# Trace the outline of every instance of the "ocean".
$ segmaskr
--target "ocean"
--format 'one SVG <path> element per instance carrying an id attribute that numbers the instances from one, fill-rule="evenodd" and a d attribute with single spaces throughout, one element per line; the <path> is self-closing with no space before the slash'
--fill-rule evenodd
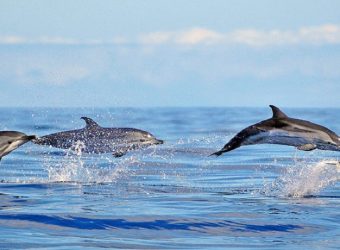
<path id="1" fill-rule="evenodd" d="M 339 162 L 340 153 L 316 150 L 309 152 L 299 151 L 293 147 L 277 145 L 255 145 L 242 147 L 218 157 L 209 157 L 210 154 L 222 148 L 225 143 L 239 131 L 249 125 L 271 117 L 270 107 L 258 108 L 0 108 L 0 130 L 15 130 L 40 136 L 61 131 L 81 128 L 85 126 L 82 116 L 91 117 L 103 127 L 133 127 L 148 131 L 160 139 L 165 140 L 165 144 L 153 146 L 143 150 L 130 152 L 121 158 L 114 158 L 111 154 L 89 155 L 27 143 L 3 158 L 0 164 L 0 249 L 174 249 L 338 249 L 340 245 L 340 177 Z M 282 110 L 292 117 L 308 120 L 325 126 L 340 134 L 340 109 L 287 108 Z"/>

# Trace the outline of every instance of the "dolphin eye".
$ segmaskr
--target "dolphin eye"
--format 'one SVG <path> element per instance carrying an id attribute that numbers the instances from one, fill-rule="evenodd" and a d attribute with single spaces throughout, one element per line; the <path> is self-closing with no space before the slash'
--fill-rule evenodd
<path id="1" fill-rule="evenodd" d="M 140 142 L 145 142 L 147 140 L 143 139 L 140 139 Z"/>

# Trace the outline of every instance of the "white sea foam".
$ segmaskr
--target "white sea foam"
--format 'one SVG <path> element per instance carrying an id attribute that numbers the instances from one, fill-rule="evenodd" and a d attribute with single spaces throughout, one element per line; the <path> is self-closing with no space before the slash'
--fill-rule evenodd
<path id="1" fill-rule="evenodd" d="M 323 160 L 316 163 L 297 163 L 291 166 L 287 167 L 282 175 L 273 182 L 266 185 L 263 190 L 265 194 L 270 195 L 274 195 L 288 197 L 304 197 L 313 195 L 317 195 L 321 191 L 327 187 L 333 185 L 340 180 L 340 162 L 337 160 Z"/>

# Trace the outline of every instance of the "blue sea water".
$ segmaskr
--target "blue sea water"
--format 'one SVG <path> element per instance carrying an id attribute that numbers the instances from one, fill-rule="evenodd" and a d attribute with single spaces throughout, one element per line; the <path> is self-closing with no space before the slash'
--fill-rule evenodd
<path id="1" fill-rule="evenodd" d="M 130 152 L 123 158 L 113 158 L 110 154 L 96 155 L 83 155 L 63 150 L 28 143 L 4 157 L 0 164 L 0 249 L 228 249 L 339 249 L 340 243 L 340 173 L 338 161 L 340 153 L 321 151 L 301 152 L 292 147 L 275 145 L 258 145 L 242 147 L 217 158 L 207 156 L 220 148 L 242 128 L 271 116 L 270 108 L 105 108 L 101 109 L 83 108 L 74 109 L 20 108 L 1 108 L 0 130 L 16 130 L 40 136 L 60 131 L 80 128 L 84 126 L 81 116 L 91 117 L 104 127 L 134 127 L 149 131 L 157 137 L 166 141 L 165 145 L 157 145 L 141 151 Z M 285 109 L 286 113 L 292 116 L 322 124 L 340 134 L 340 109 Z"/>

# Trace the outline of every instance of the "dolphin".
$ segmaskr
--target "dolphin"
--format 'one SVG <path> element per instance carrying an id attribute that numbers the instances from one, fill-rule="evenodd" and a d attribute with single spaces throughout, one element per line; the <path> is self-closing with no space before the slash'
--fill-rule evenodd
<path id="1" fill-rule="evenodd" d="M 272 118 L 259 122 L 244 129 L 234 136 L 221 150 L 211 154 L 218 156 L 224 153 L 232 150 L 244 145 L 263 144 L 277 144 L 293 146 L 300 150 L 306 151 L 310 151 L 315 149 L 336 151 L 340 151 L 340 138 L 336 133 L 325 127 L 308 121 L 292 118 L 289 117 L 278 108 L 273 105 L 268 105 L 271 107 L 273 114 Z"/>
<path id="2" fill-rule="evenodd" d="M 58 148 L 67 149 L 80 150 L 85 153 L 93 153 L 97 154 L 104 153 L 112 153 L 114 157 L 120 157 L 124 155 L 129 151 L 157 144 L 163 144 L 162 140 L 157 139 L 151 134 L 145 131 L 133 128 L 103 128 L 90 118 L 86 117 L 80 117 L 85 121 L 86 125 L 84 128 L 80 129 L 60 132 L 40 137 L 34 140 L 33 143 L 43 145 L 47 145 Z"/>
<path id="3" fill-rule="evenodd" d="M 27 135 L 21 132 L 15 131 L 0 131 L 0 159 L 1 161 L 2 157 L 8 154 L 19 147 L 20 146 L 31 140 L 35 139 L 37 137 L 34 135 Z"/>

